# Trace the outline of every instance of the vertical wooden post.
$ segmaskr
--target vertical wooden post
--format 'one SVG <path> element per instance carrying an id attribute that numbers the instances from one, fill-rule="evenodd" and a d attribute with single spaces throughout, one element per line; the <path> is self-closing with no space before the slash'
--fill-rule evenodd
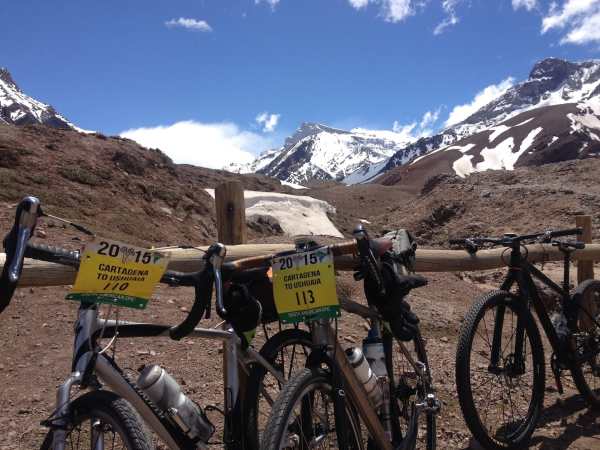
<path id="1" fill-rule="evenodd" d="M 247 234 L 245 214 L 245 208 L 244 191 L 241 183 L 237 181 L 230 181 L 217 186 L 215 190 L 215 199 L 218 241 L 224 244 L 245 244 L 247 240 Z M 238 366 L 239 390 L 236 397 L 238 402 L 241 402 L 245 394 L 247 383 L 247 376 L 245 371 Z M 228 371 L 228 348 L 225 342 L 223 342 L 223 375 L 225 384 Z M 238 440 L 243 437 L 233 434 L 234 430 L 230 429 L 224 434 L 230 438 L 232 437 Z M 224 393 L 225 393 L 224 404 L 227 405 L 230 400 L 226 397 L 233 394 L 225 388 Z"/>
<path id="2" fill-rule="evenodd" d="M 589 215 L 580 215 L 576 217 L 576 226 L 583 228 L 583 233 L 580 238 L 580 240 L 586 243 L 592 243 L 592 217 Z M 578 261 L 577 266 L 577 276 L 578 284 L 585 280 L 594 278 L 594 261 Z"/>
<path id="3" fill-rule="evenodd" d="M 219 242 L 226 244 L 246 244 L 247 236 L 245 214 L 244 192 L 241 183 L 237 181 L 230 181 L 217 186 L 215 190 L 215 198 L 218 238 Z"/>

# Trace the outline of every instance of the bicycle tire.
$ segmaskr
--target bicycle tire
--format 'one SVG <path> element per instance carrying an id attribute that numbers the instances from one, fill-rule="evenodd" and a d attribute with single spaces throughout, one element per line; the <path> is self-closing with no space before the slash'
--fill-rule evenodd
<path id="1" fill-rule="evenodd" d="M 402 449 L 410 450 L 424 448 L 419 444 L 424 444 L 426 450 L 435 450 L 437 445 L 436 426 L 436 414 L 428 412 L 425 415 L 425 435 L 424 439 L 418 440 L 417 434 L 408 437 L 413 441 L 404 445 Z M 426 371 L 430 373 L 430 369 L 424 343 L 420 334 L 418 332 L 413 339 L 412 342 L 416 359 L 425 365 Z M 402 403 L 405 410 L 410 409 L 412 411 L 417 401 L 424 401 L 425 393 L 420 385 L 416 392 L 403 402 L 398 395 L 395 396 L 396 400 Z M 418 378 L 410 364 L 406 364 L 400 371 L 402 374 L 394 372 L 394 379 L 397 393 L 399 389 L 399 382 L 407 378 L 416 380 Z M 403 417 L 401 413 L 398 417 L 399 421 L 406 420 L 404 424 L 404 429 L 409 430 L 414 429 L 418 434 L 419 426 L 414 421 L 420 418 L 413 415 L 409 417 Z M 403 354 L 398 350 L 397 352 L 392 344 L 392 350 L 390 354 L 392 368 L 396 367 L 394 360 L 394 356 L 399 355 L 401 360 L 404 360 Z M 407 438 L 406 433 L 403 438 Z"/>
<path id="2" fill-rule="evenodd" d="M 598 348 L 600 335 L 600 328 L 588 320 L 588 314 L 594 317 L 597 322 L 600 317 L 600 281 L 596 280 L 586 280 L 579 285 L 576 292 L 578 317 L 577 324 L 578 329 L 575 334 L 574 340 L 575 354 L 577 355 L 581 349 L 590 350 L 594 351 Z M 596 408 L 600 408 L 600 373 L 596 366 L 594 374 L 591 365 L 598 366 L 597 362 L 588 360 L 581 363 L 582 364 L 574 363 L 569 367 L 575 384 L 578 390 L 592 407 Z M 591 374 L 595 380 L 594 387 L 590 386 L 584 370 L 589 373 L 584 367 L 590 364 Z M 578 338 L 583 338 L 582 347 L 577 342 Z M 593 345 L 592 349 L 587 348 L 591 345 Z M 586 310 L 587 314 L 582 311 Z M 593 359 L 597 359 L 596 355 Z"/>
<path id="3" fill-rule="evenodd" d="M 287 436 L 288 424 L 293 423 L 290 419 L 296 405 L 302 400 L 301 413 L 304 417 L 317 417 L 322 420 L 323 415 L 314 415 L 305 409 L 306 403 L 310 403 L 309 398 L 303 401 L 304 396 L 312 392 L 320 392 L 330 397 L 333 390 L 330 374 L 322 369 L 315 369 L 306 368 L 291 378 L 285 386 L 275 403 L 261 442 L 260 450 L 280 450 Z M 348 427 L 345 431 L 349 433 L 345 438 L 350 444 L 350 449 L 364 449 L 360 429 L 360 423 L 356 414 L 356 409 L 348 396 L 346 398 L 349 411 L 346 416 Z M 327 427 L 315 427 L 316 430 L 331 430 Z M 337 446 L 337 435 L 339 431 L 335 426 L 334 432 Z M 309 444 L 298 448 L 311 448 L 315 447 Z M 333 422 L 337 422 L 338 418 L 333 417 Z M 319 437 L 315 437 L 315 441 L 320 442 Z M 304 429 L 305 425 L 299 424 Z"/>
<path id="4" fill-rule="evenodd" d="M 259 450 L 260 434 L 259 427 L 260 405 L 259 405 L 262 388 L 267 372 L 266 368 L 259 364 L 254 364 L 249 374 L 248 378 L 247 387 L 244 399 L 244 418 L 246 419 L 245 440 L 247 450 Z M 278 365 L 277 359 L 282 349 L 291 345 L 302 345 L 310 350 L 312 342 L 310 332 L 296 328 L 292 328 L 282 330 L 269 338 L 260 349 L 259 353 L 272 365 Z"/>
<path id="5" fill-rule="evenodd" d="M 506 291 L 493 291 L 476 300 L 466 316 L 460 330 L 456 356 L 456 383 L 459 402 L 466 424 L 475 438 L 484 448 L 497 450 L 516 449 L 525 448 L 537 424 L 543 404 L 544 390 L 545 384 L 543 347 L 537 326 L 529 310 L 524 308 L 520 298 Z M 531 400 L 527 408 L 526 416 L 515 431 L 509 431 L 510 436 L 490 436 L 483 423 L 473 397 L 471 368 L 472 346 L 479 324 L 487 311 L 496 308 L 502 304 L 522 321 L 531 348 L 533 381 L 531 388 Z M 494 383 L 492 383 L 489 394 L 493 391 Z M 505 402 L 503 395 L 502 400 L 502 408 Z M 504 409 L 502 409 L 502 418 L 504 420 Z M 487 420 L 488 410 L 484 416 Z M 512 406 L 512 399 L 509 393 L 509 397 Z M 484 319 L 483 324 L 488 328 Z M 506 360 L 503 364 L 507 365 Z"/>
<path id="6" fill-rule="evenodd" d="M 150 450 L 154 448 L 144 428 L 143 422 L 130 404 L 124 399 L 109 391 L 93 391 L 80 396 L 71 403 L 70 410 L 71 412 L 67 445 L 71 436 L 71 448 L 74 449 L 72 438 L 73 432 L 89 419 L 100 419 L 103 426 L 112 428 L 120 439 L 127 450 Z M 51 429 L 47 434 L 41 446 L 41 450 L 51 450 L 52 446 L 53 432 Z M 81 434 L 78 434 L 78 444 L 81 440 Z M 86 442 L 91 445 L 91 438 Z M 113 438 L 113 449 L 115 441 Z M 94 424 L 95 428 L 99 424 Z"/>

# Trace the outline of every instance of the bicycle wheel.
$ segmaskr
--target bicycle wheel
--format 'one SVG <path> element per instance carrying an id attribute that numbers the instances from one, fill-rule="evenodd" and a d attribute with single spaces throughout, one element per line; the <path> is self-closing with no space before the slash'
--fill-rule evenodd
<path id="1" fill-rule="evenodd" d="M 491 449 L 508 449 L 525 448 L 536 426 L 542 406 L 545 385 L 543 348 L 537 327 L 529 310 L 524 308 L 521 298 L 504 291 L 494 291 L 477 300 L 468 313 L 460 331 L 456 357 L 456 382 L 459 401 L 466 424 L 475 438 L 483 447 Z M 499 349 L 499 361 L 493 366 L 491 359 L 495 331 L 498 339 Z M 517 325 L 523 330 L 521 352 L 515 350 L 519 345 Z"/>
<path id="2" fill-rule="evenodd" d="M 104 391 L 94 391 L 85 394 L 73 401 L 71 405 L 71 414 L 69 428 L 66 440 L 66 448 L 73 449 L 95 449 L 100 448 L 107 449 L 149 450 L 153 448 L 151 441 L 144 430 L 143 422 L 129 403 L 112 392 Z M 49 431 L 41 446 L 41 450 L 50 450 L 52 446 L 53 432 Z"/>
<path id="3" fill-rule="evenodd" d="M 436 450 L 436 414 L 426 411 L 419 424 L 419 417 L 415 413 L 416 404 L 425 401 L 426 394 L 425 387 L 411 364 L 400 348 L 400 343 L 390 336 L 386 338 L 391 351 L 387 352 L 389 360 L 387 365 L 392 368 L 394 391 L 391 396 L 396 401 L 391 405 L 394 409 L 392 415 L 397 418 L 399 427 L 396 432 L 403 441 L 408 440 L 405 449 L 417 449 Z M 419 333 L 412 341 L 402 345 L 413 360 L 423 364 L 427 373 L 430 371 L 424 343 Z"/>
<path id="4" fill-rule="evenodd" d="M 600 281 L 594 280 L 586 280 L 579 286 L 576 293 L 577 303 L 577 330 L 572 337 L 572 343 L 576 357 L 589 355 L 583 362 L 572 364 L 571 371 L 575 383 L 579 391 L 593 407 L 600 407 L 600 359 L 598 355 L 600 348 L 600 296 Z"/>
<path id="5" fill-rule="evenodd" d="M 279 381 L 260 364 L 254 364 L 248 377 L 247 389 L 244 399 L 244 416 L 246 420 L 246 445 L 249 450 L 258 450 L 261 436 L 270 415 L 271 409 L 283 386 Z M 260 354 L 276 369 L 282 373 L 286 381 L 305 367 L 307 357 L 310 352 L 311 342 L 310 332 L 296 328 L 281 330 L 268 339 L 260 350 Z"/>
<path id="6" fill-rule="evenodd" d="M 346 397 L 346 403 L 345 425 L 342 429 L 338 430 L 335 424 L 340 422 L 335 416 L 334 409 L 333 389 L 329 373 L 319 369 L 311 369 L 307 368 L 295 375 L 285 386 L 275 403 L 261 441 L 261 450 L 301 449 L 338 449 L 338 433 L 343 432 L 345 441 L 348 446 L 340 450 L 360 450 L 364 448 L 361 436 L 360 424 L 351 401 Z"/>

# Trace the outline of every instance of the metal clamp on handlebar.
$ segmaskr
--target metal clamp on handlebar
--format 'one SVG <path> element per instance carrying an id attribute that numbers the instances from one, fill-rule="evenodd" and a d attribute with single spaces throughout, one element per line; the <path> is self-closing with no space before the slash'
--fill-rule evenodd
<path id="1" fill-rule="evenodd" d="M 4 240 L 3 243 L 6 253 L 6 259 L 0 280 L 0 313 L 7 307 L 11 299 L 22 272 L 23 264 L 27 243 L 32 236 L 39 217 L 41 213 L 40 202 L 36 197 L 28 196 L 23 199 L 18 205 L 14 225 Z"/>

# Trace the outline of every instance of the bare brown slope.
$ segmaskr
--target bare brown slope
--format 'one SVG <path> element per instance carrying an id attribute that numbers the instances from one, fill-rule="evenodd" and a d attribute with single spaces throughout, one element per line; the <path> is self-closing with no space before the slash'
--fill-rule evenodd
<path id="1" fill-rule="evenodd" d="M 476 235 L 500 235 L 506 232 L 522 233 L 572 227 L 575 221 L 574 216 L 580 214 L 593 215 L 594 239 L 600 238 L 600 159 L 587 159 L 548 164 L 538 167 L 523 167 L 510 171 L 489 171 L 476 173 L 464 178 L 448 174 L 439 175 L 430 179 L 422 193 L 409 202 L 398 202 L 383 214 L 374 216 L 371 220 L 384 230 L 404 227 L 414 232 L 420 242 L 429 245 L 447 245 L 449 237 Z"/>
<path id="2" fill-rule="evenodd" d="M 535 138 L 530 147 L 517 159 L 516 166 L 537 166 L 549 163 L 594 157 L 600 152 L 600 143 L 593 137 L 597 131 L 582 127 L 578 131 L 573 131 L 571 116 L 582 115 L 582 111 L 573 103 L 538 108 L 520 114 L 501 123 L 507 129 L 490 140 L 493 130 L 482 131 L 459 141 L 441 150 L 433 152 L 411 163 L 392 169 L 378 177 L 374 182 L 386 185 L 400 185 L 414 192 L 420 191 L 430 177 L 443 173 L 455 173 L 452 164 L 464 155 L 472 156 L 471 162 L 473 166 L 483 161 L 482 150 L 495 148 L 507 139 L 513 139 L 513 152 L 517 152 L 529 134 L 539 128 L 543 129 Z M 457 147 L 461 147 L 465 153 L 458 151 Z M 466 152 L 464 148 L 471 146 Z"/>
<path id="3" fill-rule="evenodd" d="M 261 175 L 243 175 L 191 166 L 175 164 L 159 150 L 148 150 L 129 140 L 96 134 L 88 135 L 68 130 L 59 130 L 40 125 L 20 127 L 0 124 L 0 200 L 7 208 L 27 194 L 39 196 L 43 206 L 50 212 L 76 220 L 106 236 L 142 244 L 197 243 L 213 240 L 216 236 L 213 201 L 202 189 L 227 180 L 240 180 L 246 189 L 273 191 L 289 191 L 276 180 Z"/>

